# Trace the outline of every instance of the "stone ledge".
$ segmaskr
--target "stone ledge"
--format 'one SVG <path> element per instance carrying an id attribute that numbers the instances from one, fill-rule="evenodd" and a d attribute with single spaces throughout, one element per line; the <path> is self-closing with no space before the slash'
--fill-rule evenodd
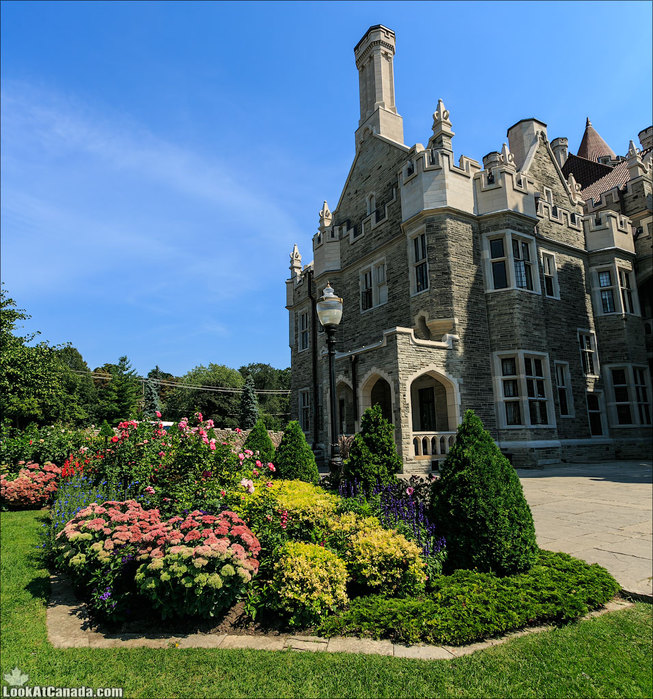
<path id="1" fill-rule="evenodd" d="M 51 576 L 51 598 L 46 611 L 48 641 L 56 648 L 84 647 L 89 648 L 133 648 L 137 647 L 189 649 L 193 648 L 252 649 L 274 651 L 317 652 L 331 652 L 369 654 L 427 660 L 447 660 L 467 655 L 483 649 L 499 645 L 518 637 L 549 630 L 551 626 L 532 627 L 509 633 L 504 636 L 463 646 L 436 646 L 420 644 L 412 645 L 394 644 L 390 641 L 355 637 L 336 637 L 328 639 L 322 637 L 302 635 L 246 635 L 219 633 L 213 634 L 164 635 L 160 634 L 104 634 L 89 628 L 84 607 L 76 599 L 65 579 L 59 576 Z M 633 602 L 626 599 L 616 599 L 607 603 L 603 609 L 591 612 L 582 618 L 586 619 L 633 606 Z"/>

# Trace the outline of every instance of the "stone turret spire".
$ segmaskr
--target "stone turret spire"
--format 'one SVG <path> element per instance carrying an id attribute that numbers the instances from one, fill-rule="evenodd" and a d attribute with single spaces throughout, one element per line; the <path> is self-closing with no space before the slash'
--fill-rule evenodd
<path id="1" fill-rule="evenodd" d="M 501 153 L 501 159 L 504 165 L 511 166 L 509 167 L 515 168 L 515 160 L 514 156 L 510 151 L 506 143 L 503 143 Z"/>
<path id="2" fill-rule="evenodd" d="M 319 230 L 322 232 L 332 224 L 332 214 L 329 208 L 326 199 L 323 204 L 323 208 L 319 213 Z"/>
<path id="3" fill-rule="evenodd" d="M 302 258 L 297 245 L 295 243 L 292 252 L 290 255 L 290 264 L 291 278 L 297 278 L 301 275 L 302 267 Z"/>
<path id="4" fill-rule="evenodd" d="M 578 156 L 595 162 L 599 162 L 601 158 L 609 157 L 611 159 L 616 159 L 615 153 L 607 144 L 593 127 L 589 117 L 587 117 L 586 126 L 577 154 Z"/>
<path id="5" fill-rule="evenodd" d="M 455 135 L 452 129 L 452 124 L 449 118 L 449 111 L 446 109 L 442 99 L 439 99 L 435 112 L 433 114 L 433 135 L 429 141 L 429 147 L 435 149 L 453 151 L 452 144 L 452 137 Z"/>
<path id="6" fill-rule="evenodd" d="M 634 179 L 646 173 L 647 169 L 643 162 L 639 151 L 632 140 L 630 140 L 627 155 L 627 165 L 630 179 Z"/>

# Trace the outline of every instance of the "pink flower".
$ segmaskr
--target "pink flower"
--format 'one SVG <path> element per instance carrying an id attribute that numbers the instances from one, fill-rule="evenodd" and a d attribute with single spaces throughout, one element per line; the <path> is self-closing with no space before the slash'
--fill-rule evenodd
<path id="1" fill-rule="evenodd" d="M 162 414 L 158 411 L 156 411 L 155 414 L 157 418 L 161 418 L 162 416 Z"/>
<path id="2" fill-rule="evenodd" d="M 155 493 L 155 489 L 151 486 L 147 486 L 144 490 L 145 493 L 152 495 Z"/>
<path id="3" fill-rule="evenodd" d="M 165 452 L 161 451 L 159 453 L 158 451 L 158 456 L 163 457 L 165 456 Z"/>
<path id="4" fill-rule="evenodd" d="M 226 491 L 222 490 L 220 491 L 220 495 L 224 497 L 225 495 L 226 497 Z"/>
<path id="5" fill-rule="evenodd" d="M 253 475 L 254 477 L 258 477 L 259 473 L 260 472 L 256 469 L 253 470 Z"/>
<path id="6" fill-rule="evenodd" d="M 275 472 L 276 470 L 275 466 L 271 463 L 268 463 L 268 467 L 271 472 Z"/>
<path id="7" fill-rule="evenodd" d="M 238 435 L 239 434 L 243 431 L 241 429 L 237 428 L 236 427 L 235 431 Z"/>
<path id="8" fill-rule="evenodd" d="M 200 423 L 203 419 L 203 416 L 201 412 L 198 412 L 197 414 L 197 418 Z"/>
<path id="9" fill-rule="evenodd" d="M 255 488 L 253 483 L 254 482 L 249 479 L 241 479 L 241 484 L 250 494 L 254 492 Z"/>
<path id="10" fill-rule="evenodd" d="M 239 453 L 238 456 L 238 457 L 241 461 L 245 459 L 245 457 L 243 453 Z"/>
<path id="11" fill-rule="evenodd" d="M 266 483 L 266 487 L 270 488 L 271 486 L 272 488 L 273 483 L 269 481 Z"/>
<path id="12" fill-rule="evenodd" d="M 256 460 L 255 464 L 259 469 L 262 465 L 262 462 L 261 464 L 260 460 Z"/>
<path id="13" fill-rule="evenodd" d="M 115 443 L 120 440 L 119 439 L 115 434 L 113 437 L 112 435 L 111 442 L 114 443 Z"/>
<path id="14" fill-rule="evenodd" d="M 414 492 L 414 488 L 410 487 L 409 486 L 406 490 L 407 495 L 412 496 Z"/>

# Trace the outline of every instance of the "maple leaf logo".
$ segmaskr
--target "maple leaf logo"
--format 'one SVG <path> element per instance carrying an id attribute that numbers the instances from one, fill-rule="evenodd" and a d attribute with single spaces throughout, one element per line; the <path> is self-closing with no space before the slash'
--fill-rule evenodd
<path id="1" fill-rule="evenodd" d="M 29 679 L 28 675 L 24 674 L 15 666 L 11 673 L 5 674 L 4 677 L 5 681 L 10 685 L 19 687 L 24 685 Z"/>

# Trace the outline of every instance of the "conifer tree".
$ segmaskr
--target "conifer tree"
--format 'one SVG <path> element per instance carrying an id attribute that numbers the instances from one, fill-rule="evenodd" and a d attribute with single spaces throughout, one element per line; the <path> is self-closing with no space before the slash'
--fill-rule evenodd
<path id="1" fill-rule="evenodd" d="M 146 419 L 153 420 L 157 418 L 157 412 L 161 414 L 161 404 L 156 386 L 153 380 L 149 379 L 144 382 L 144 396 L 143 417 Z"/>
<path id="2" fill-rule="evenodd" d="M 281 478 L 289 480 L 300 480 L 316 484 L 319 480 L 319 474 L 313 453 L 298 422 L 292 420 L 286 427 L 283 438 L 276 451 L 275 464 L 277 471 L 277 475 Z"/>
<path id="3" fill-rule="evenodd" d="M 349 458 L 343 463 L 343 476 L 344 480 L 352 481 L 356 480 L 361 482 L 368 491 L 378 483 L 387 483 L 393 480 L 395 474 L 401 470 L 402 463 L 401 458 L 398 454 L 394 438 L 393 425 L 383 418 L 381 406 L 377 404 L 365 411 L 361 420 L 361 431 L 355 437 L 350 449 Z"/>
<path id="4" fill-rule="evenodd" d="M 253 427 L 244 444 L 244 448 L 251 449 L 254 453 L 258 452 L 260 460 L 265 463 L 274 462 L 275 456 L 275 447 L 270 437 L 263 419 L 259 419 Z"/>
<path id="5" fill-rule="evenodd" d="M 537 548 L 533 518 L 517 474 L 473 411 L 468 410 L 457 432 L 456 440 L 442 468 L 441 478 L 433 484 L 433 519 L 447 543 L 447 567 L 451 570 L 462 568 L 505 575 L 528 570 L 536 560 Z"/>
<path id="6" fill-rule="evenodd" d="M 246 379 L 241 396 L 240 411 L 240 425 L 242 429 L 249 429 L 253 428 L 257 421 L 259 416 L 258 405 L 255 390 L 254 380 L 251 375 Z"/>

